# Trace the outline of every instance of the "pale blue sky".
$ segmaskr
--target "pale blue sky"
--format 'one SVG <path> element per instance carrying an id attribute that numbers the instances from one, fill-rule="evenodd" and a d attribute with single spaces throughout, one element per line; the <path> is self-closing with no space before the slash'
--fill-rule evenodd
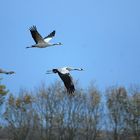
<path id="1" fill-rule="evenodd" d="M 114 84 L 128 86 L 131 84 L 140 84 L 140 9 L 140 0 L 69 0 L 71 1 L 62 0 L 1 0 L 0 7 L 0 29 L 1 33 L 0 35 L 1 43 L 0 47 L 1 55 L 1 63 L 0 67 L 7 70 L 13 70 L 17 73 L 11 76 L 1 75 L 3 79 L 2 83 L 6 85 L 11 92 L 17 92 L 21 88 L 33 89 L 35 87 L 43 81 L 48 85 L 59 79 L 58 75 L 45 75 L 46 70 L 57 67 L 70 66 L 81 67 L 85 70 L 82 72 L 71 72 L 72 75 L 75 80 L 79 79 L 79 83 L 82 87 L 86 88 L 91 81 L 95 81 L 97 86 L 101 89 L 103 89 Z M 32 25 L 36 25 L 40 33 L 45 36 L 55 29 L 56 31 L 56 37 L 51 41 L 56 42 L 62 42 L 64 46 L 60 46 L 43 49 L 26 49 L 24 48 L 35 43 L 34 42 L 30 34 L 29 29 Z"/>

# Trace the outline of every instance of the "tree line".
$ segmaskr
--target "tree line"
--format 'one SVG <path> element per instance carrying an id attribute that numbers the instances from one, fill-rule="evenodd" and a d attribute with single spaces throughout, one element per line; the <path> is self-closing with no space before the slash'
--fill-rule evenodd
<path id="1" fill-rule="evenodd" d="M 19 91 L 18 95 L 13 94 L 8 91 L 4 85 L 0 84 L 0 117 L 0 139 L 19 140 L 140 140 L 140 92 L 139 87 L 132 87 L 128 89 L 122 86 L 114 86 L 107 88 L 104 93 L 100 91 L 97 87 L 92 84 L 85 90 L 84 90 L 79 86 L 75 93 L 75 96 L 71 96 L 67 94 L 66 90 L 60 82 L 56 82 L 48 86 L 42 84 L 38 87 L 31 91 L 23 89 Z"/>

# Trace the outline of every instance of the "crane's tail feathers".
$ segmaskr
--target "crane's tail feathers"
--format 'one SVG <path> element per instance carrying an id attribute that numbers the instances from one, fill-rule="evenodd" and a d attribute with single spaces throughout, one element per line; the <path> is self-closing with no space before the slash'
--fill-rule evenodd
<path id="1" fill-rule="evenodd" d="M 35 48 L 37 46 L 33 45 L 31 46 L 25 47 L 28 48 Z"/>
<path id="2" fill-rule="evenodd" d="M 53 73 L 52 70 L 47 70 L 46 74 L 52 74 Z"/>
<path id="3" fill-rule="evenodd" d="M 32 48 L 32 46 L 30 47 L 25 47 L 28 48 Z"/>

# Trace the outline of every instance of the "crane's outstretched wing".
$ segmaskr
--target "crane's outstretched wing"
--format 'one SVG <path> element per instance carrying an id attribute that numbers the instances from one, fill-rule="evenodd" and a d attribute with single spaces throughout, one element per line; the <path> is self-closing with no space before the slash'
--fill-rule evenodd
<path id="1" fill-rule="evenodd" d="M 64 74 L 58 73 L 60 77 L 64 83 L 65 86 L 68 92 L 68 93 L 72 94 L 75 90 L 74 84 L 71 76 L 69 73 Z"/>
<path id="2" fill-rule="evenodd" d="M 55 29 L 54 31 L 49 34 L 49 35 L 44 38 L 45 43 L 46 42 L 49 42 L 55 35 Z"/>
<path id="3" fill-rule="evenodd" d="M 37 30 L 36 26 L 32 26 L 30 29 L 30 30 L 32 37 L 36 43 L 36 44 L 39 43 L 44 42 L 44 40 Z"/>

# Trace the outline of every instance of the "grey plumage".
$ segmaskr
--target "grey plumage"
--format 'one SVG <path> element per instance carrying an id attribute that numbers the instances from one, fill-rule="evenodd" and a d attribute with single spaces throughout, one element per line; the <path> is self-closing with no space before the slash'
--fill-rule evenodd
<path id="1" fill-rule="evenodd" d="M 41 36 L 36 27 L 37 26 L 32 26 L 31 28 L 30 26 L 30 30 L 29 28 L 32 37 L 34 40 L 36 44 L 33 45 L 29 47 L 25 47 L 28 48 L 45 48 L 50 46 L 61 45 L 63 44 L 61 43 L 50 43 L 50 41 L 55 35 L 55 30 L 50 33 L 49 35 L 44 38 Z"/>
<path id="2" fill-rule="evenodd" d="M 10 74 L 14 74 L 16 72 L 12 71 L 6 71 L 2 69 L 0 69 L 0 74 L 8 74 L 6 75 Z"/>

